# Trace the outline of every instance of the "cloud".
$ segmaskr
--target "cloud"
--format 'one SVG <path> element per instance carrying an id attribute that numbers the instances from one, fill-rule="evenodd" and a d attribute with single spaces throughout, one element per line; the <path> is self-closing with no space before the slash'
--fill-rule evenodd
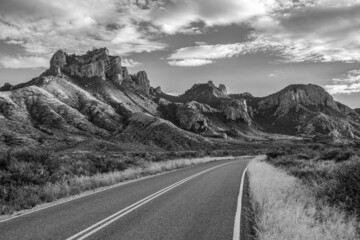
<path id="1" fill-rule="evenodd" d="M 31 1 L 13 0 L 11 1 L 2 1 L 0 5 L 0 40 L 4 40 L 10 43 L 19 45 L 23 47 L 25 51 L 24 55 L 49 54 L 59 49 L 63 49 L 69 52 L 84 52 L 93 47 L 107 47 L 112 52 L 118 54 L 127 55 L 134 52 L 149 52 L 163 49 L 167 46 L 163 42 L 154 40 L 152 36 L 141 23 L 148 21 L 149 10 L 145 1 L 141 1 L 131 0 L 127 1 L 105 0 L 66 0 L 60 1 L 35 0 Z"/>
<path id="2" fill-rule="evenodd" d="M 274 44 L 278 46 L 273 50 L 281 52 L 277 54 L 284 56 L 287 62 L 333 62 L 337 61 L 346 62 L 360 62 L 360 1 L 356 0 L 339 1 L 327 0 L 320 0 L 318 1 L 308 2 L 302 5 L 279 8 L 274 8 L 273 13 L 262 16 L 253 21 L 251 25 L 254 29 L 258 39 L 263 39 Z"/>
<path id="3" fill-rule="evenodd" d="M 335 95 L 342 94 L 346 94 L 359 93 L 360 91 L 360 83 L 356 83 L 348 85 L 343 84 L 333 85 L 329 85 L 325 86 L 325 89 L 331 94 Z"/>
<path id="4" fill-rule="evenodd" d="M 195 60 L 193 59 L 202 60 L 211 60 L 231 58 L 241 55 L 260 53 L 267 53 L 276 56 L 279 62 L 299 62 L 306 61 L 310 58 L 314 60 L 316 57 L 321 58 L 321 56 L 317 56 L 312 52 L 307 51 L 306 46 L 299 44 L 294 44 L 291 42 L 278 43 L 266 38 L 258 36 L 254 36 L 249 41 L 231 44 L 199 45 L 177 49 L 166 60 Z M 213 63 L 213 61 L 206 61 L 207 64 Z M 176 62 L 172 61 L 174 66 Z"/>
<path id="5" fill-rule="evenodd" d="M 271 78 L 276 78 L 279 76 L 275 73 L 270 73 L 268 76 Z"/>
<path id="6" fill-rule="evenodd" d="M 121 61 L 122 66 L 131 68 L 136 67 L 142 65 L 141 63 L 136 61 L 132 59 L 122 58 Z"/>
<path id="7" fill-rule="evenodd" d="M 192 23 L 203 22 L 207 27 L 218 26 L 224 26 L 236 23 L 241 23 L 248 20 L 253 17 L 267 13 L 266 12 L 266 7 L 264 1 L 256 0 L 176 0 L 171 1 L 159 1 L 157 7 L 152 9 L 150 14 L 152 23 L 160 28 L 162 32 L 169 34 L 175 34 L 190 28 Z"/>
<path id="8" fill-rule="evenodd" d="M 20 57 L 2 56 L 4 57 L 0 57 L 0 64 L 5 68 L 17 69 L 22 68 L 48 68 L 49 66 L 49 61 L 47 58 L 39 57 Z"/>
<path id="9" fill-rule="evenodd" d="M 350 71 L 339 78 L 335 78 L 332 80 L 332 84 L 328 85 L 325 86 L 325 89 L 331 94 L 337 95 L 340 94 L 346 94 L 359 93 L 360 91 L 360 70 L 352 70 Z"/>
<path id="10" fill-rule="evenodd" d="M 133 53 L 150 52 L 162 50 L 168 47 L 164 40 L 167 34 L 201 34 L 212 28 L 237 24 L 245 24 L 253 30 L 247 41 L 230 44 L 220 44 L 210 45 L 200 41 L 194 46 L 175 50 L 168 59 L 172 65 L 182 65 L 211 64 L 213 60 L 234 57 L 240 54 L 260 52 L 276 56 L 279 62 L 332 62 L 336 61 L 351 62 L 360 61 L 360 0 L 354 0 L 181 0 L 76 0 L 66 0 L 60 1 L 38 0 L 26 1 L 18 0 L 0 2 L 0 40 L 21 46 L 24 51 L 23 58 L 45 57 L 59 49 L 69 52 L 82 53 L 93 47 L 107 47 L 113 54 L 129 56 Z"/>
<path id="11" fill-rule="evenodd" d="M 212 60 L 204 59 L 185 59 L 183 60 L 178 60 L 168 61 L 168 64 L 172 66 L 189 67 L 195 67 L 199 66 L 206 65 L 213 63 L 213 61 Z"/>
<path id="12" fill-rule="evenodd" d="M 167 58 L 173 60 L 178 59 L 215 59 L 228 58 L 233 56 L 241 52 L 243 48 L 243 44 L 239 43 L 235 43 L 237 44 L 228 44 L 206 45 L 199 45 L 190 47 L 186 47 L 178 49 Z"/>

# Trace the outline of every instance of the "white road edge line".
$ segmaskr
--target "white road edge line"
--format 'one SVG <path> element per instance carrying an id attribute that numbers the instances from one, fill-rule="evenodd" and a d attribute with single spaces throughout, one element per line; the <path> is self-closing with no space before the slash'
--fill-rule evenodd
<path id="1" fill-rule="evenodd" d="M 185 168 L 180 168 L 178 169 L 172 170 L 152 175 L 145 176 L 140 178 L 129 180 L 112 185 L 106 186 L 99 189 L 89 190 L 89 193 L 82 193 L 78 196 L 69 196 L 70 199 L 66 199 L 62 201 L 59 198 L 60 202 L 52 204 L 48 206 L 42 207 L 38 209 L 33 210 L 14 216 L 1 220 L 0 219 L 0 223 L 6 222 L 20 217 L 34 213 L 53 207 L 66 203 L 85 197 L 105 191 L 121 186 L 132 183 L 140 181 L 158 176 L 167 174 L 173 172 L 182 170 Z M 250 156 L 247 155 L 243 156 L 234 156 L 214 158 L 214 161 L 207 162 L 210 163 L 215 161 L 230 160 L 231 160 L 239 158 L 246 158 Z M 197 166 L 195 165 L 191 165 L 187 167 Z M 220 159 L 223 158 L 225 159 Z"/>
<path id="2" fill-rule="evenodd" d="M 240 236 L 241 218 L 242 204 L 243 188 L 245 175 L 248 168 L 247 166 L 243 172 L 241 180 L 240 187 L 237 204 L 237 208 L 235 218 L 234 225 L 233 240 L 240 240 Z"/>
<path id="3" fill-rule="evenodd" d="M 120 214 L 134 207 L 151 198 L 152 199 L 155 195 L 155 197 L 163 192 L 176 186 L 188 180 L 189 180 L 190 177 L 188 177 L 184 179 L 171 185 L 156 192 L 152 194 L 147 197 L 142 199 L 135 203 L 125 208 L 106 218 L 87 228 L 73 236 L 67 239 L 70 240 L 75 239 L 75 238 L 96 227 L 99 225 L 116 217 Z"/>
<path id="4" fill-rule="evenodd" d="M 160 196 L 182 184 L 198 176 L 217 168 L 230 164 L 235 162 L 231 162 L 218 165 L 213 167 L 192 175 L 169 186 L 143 199 L 142 199 L 135 203 L 125 208 L 106 218 L 81 231 L 78 233 L 66 239 L 67 240 L 72 240 L 76 239 L 78 240 L 82 240 L 97 232 L 103 228 L 107 226 L 116 221 L 127 214 L 135 210 L 150 201 Z"/>

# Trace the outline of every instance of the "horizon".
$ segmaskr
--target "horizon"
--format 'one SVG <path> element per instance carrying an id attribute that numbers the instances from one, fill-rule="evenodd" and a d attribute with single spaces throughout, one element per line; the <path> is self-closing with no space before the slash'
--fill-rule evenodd
<path id="1" fill-rule="evenodd" d="M 120 2 L 112 0 L 94 1 L 37 1 L 28 2 L 19 0 L 0 2 L 0 85 L 6 83 L 15 84 L 28 81 L 40 75 L 48 66 L 52 54 L 60 48 L 69 53 L 83 53 L 92 48 L 108 47 L 111 55 L 120 55 L 131 73 L 143 70 L 147 71 L 152 87 L 160 86 L 165 93 L 182 94 L 194 84 L 212 80 L 217 86 L 221 83 L 226 85 L 229 93 L 249 92 L 258 97 L 266 96 L 276 92 L 291 84 L 315 84 L 325 88 L 336 100 L 354 108 L 360 107 L 358 101 L 360 94 L 360 42 L 358 26 L 360 17 L 360 0 L 347 0 L 340 3 L 332 0 L 314 0 L 282 1 L 278 0 L 258 1 L 251 0 L 199 1 L 155 1 L 143 0 Z"/>

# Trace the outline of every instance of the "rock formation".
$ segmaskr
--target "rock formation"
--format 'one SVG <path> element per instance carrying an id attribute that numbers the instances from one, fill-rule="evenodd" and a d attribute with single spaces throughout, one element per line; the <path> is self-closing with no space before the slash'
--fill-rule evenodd
<path id="1" fill-rule="evenodd" d="M 137 75 L 132 76 L 132 80 L 135 82 L 136 86 L 144 92 L 148 94 L 149 94 L 150 84 L 150 82 L 145 71 L 141 71 L 136 74 Z"/>
<path id="2" fill-rule="evenodd" d="M 354 110 L 336 101 L 321 87 L 314 85 L 291 85 L 278 92 L 268 96 L 259 98 L 248 93 L 228 95 L 225 85 L 221 84 L 217 87 L 212 81 L 195 85 L 180 96 L 172 96 L 162 92 L 161 87 L 151 88 L 147 73 L 142 70 L 136 74 L 129 74 L 127 68 L 121 65 L 121 57 L 111 56 L 106 48 L 90 50 L 84 55 L 70 55 L 60 50 L 56 52 L 50 61 L 50 68 L 40 76 L 28 82 L 16 85 L 6 84 L 0 88 L 0 147 L 8 148 L 22 145 L 51 147 L 55 144 L 73 146 L 83 142 L 100 141 L 109 141 L 118 146 L 123 142 L 140 142 L 168 150 L 173 149 L 173 145 L 180 146 L 203 143 L 210 144 L 213 138 L 219 138 L 215 141 L 229 141 L 245 139 L 260 139 L 279 138 L 272 133 L 319 139 L 329 138 L 336 142 L 345 139 L 360 140 L 360 109 Z"/>
<path id="3" fill-rule="evenodd" d="M 50 62 L 50 69 L 43 74 L 45 76 L 61 76 L 65 74 L 72 77 L 85 78 L 99 78 L 103 80 L 110 80 L 118 86 L 122 85 L 123 81 L 126 81 L 135 86 L 141 91 L 149 95 L 150 84 L 146 72 L 142 71 L 134 75 L 129 75 L 127 68 L 122 66 L 120 56 L 110 56 L 107 48 L 101 48 L 90 51 L 83 55 L 70 55 L 61 50 L 57 51 L 53 56 Z"/>
<path id="4" fill-rule="evenodd" d="M 245 100 L 243 99 L 231 99 L 233 100 L 224 101 L 220 106 L 221 111 L 222 111 L 226 118 L 227 119 L 235 121 L 239 119 L 243 120 L 244 122 L 250 126 L 252 121 L 250 117 L 248 112 L 248 108 Z"/>
<path id="5" fill-rule="evenodd" d="M 0 88 L 0 91 L 7 91 L 12 90 L 13 87 L 14 86 L 9 83 L 5 83 L 3 86 L 3 87 Z"/>
<path id="6" fill-rule="evenodd" d="M 334 101 L 333 97 L 322 88 L 316 85 L 311 84 L 305 85 L 298 84 L 296 85 L 291 85 L 278 92 L 263 98 L 254 98 L 248 102 L 252 110 L 251 114 L 254 121 L 266 131 L 292 135 L 303 134 L 310 136 L 318 135 L 327 136 L 331 135 L 346 138 L 358 138 L 360 127 L 360 115 L 355 111 L 344 105 Z"/>
<path id="7" fill-rule="evenodd" d="M 218 90 L 219 89 L 223 94 L 227 95 L 227 89 L 225 85 L 223 84 L 219 84 Z"/>
<path id="8" fill-rule="evenodd" d="M 212 81 L 207 82 L 209 83 L 203 84 L 197 84 L 193 85 L 191 89 L 188 90 L 183 94 L 179 96 L 179 101 L 181 102 L 185 102 L 198 101 L 196 102 L 207 104 L 213 107 L 218 107 L 221 102 L 221 99 L 226 99 L 230 98 L 222 91 L 225 89 L 220 89 L 216 87 Z"/>
<path id="9" fill-rule="evenodd" d="M 176 113 L 177 119 L 179 122 L 179 126 L 184 129 L 192 131 L 196 133 L 200 133 L 204 132 L 209 129 L 208 128 L 208 121 L 200 112 L 194 105 L 189 104 L 185 104 L 177 108 Z"/>

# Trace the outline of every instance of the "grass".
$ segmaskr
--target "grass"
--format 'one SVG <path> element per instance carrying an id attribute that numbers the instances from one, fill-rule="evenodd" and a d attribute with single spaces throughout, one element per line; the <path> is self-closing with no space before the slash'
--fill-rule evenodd
<path id="1" fill-rule="evenodd" d="M 350 240 L 359 239 L 357 232 L 357 228 L 358 224 L 354 216 L 349 215 L 337 208 L 332 207 L 325 203 L 323 199 L 316 197 L 317 193 L 314 189 L 306 185 L 296 177 L 288 175 L 285 171 L 278 169 L 263 161 L 252 161 L 249 165 L 250 189 L 253 211 L 255 216 L 254 220 L 257 238 L 260 240 L 286 240 L 290 239 L 299 240 L 328 240 L 332 239 L 341 240 Z"/>
<path id="2" fill-rule="evenodd" d="M 317 199 L 325 201 L 329 205 L 337 208 L 345 212 L 349 215 L 356 215 L 360 220 L 360 159 L 358 149 L 328 147 L 328 149 L 321 151 L 310 151 L 300 154 L 277 155 L 272 153 L 269 156 L 268 162 L 275 166 L 280 168 L 299 179 L 307 186 L 312 189 Z"/>
<path id="3" fill-rule="evenodd" d="M 228 159 L 230 157 L 208 157 L 188 159 L 181 159 L 155 162 L 146 160 L 139 158 L 121 158 L 109 159 L 96 156 L 69 161 L 50 158 L 48 153 L 44 152 L 35 152 L 26 150 L 3 153 L 0 157 L 0 214 L 9 214 L 15 211 L 31 208 L 41 203 L 54 201 L 58 199 L 78 194 L 85 191 L 111 185 L 128 180 L 139 178 L 189 166 L 208 162 L 218 160 Z"/>

